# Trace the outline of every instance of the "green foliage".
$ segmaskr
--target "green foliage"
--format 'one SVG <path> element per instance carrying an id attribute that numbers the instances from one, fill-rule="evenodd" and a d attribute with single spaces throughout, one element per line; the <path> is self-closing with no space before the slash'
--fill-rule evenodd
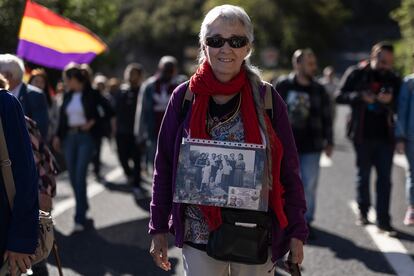
<path id="1" fill-rule="evenodd" d="M 183 48 L 188 45 L 195 44 L 196 34 L 194 26 L 194 22 L 200 17 L 200 1 L 194 0 L 168 1 L 169 0 L 159 0 L 155 1 L 136 1 L 130 4 L 134 9 L 123 8 L 120 13 L 120 31 L 117 37 L 122 40 L 125 39 L 130 46 L 134 45 L 140 47 L 147 47 L 149 51 L 158 51 L 177 55 L 181 57 Z"/>
<path id="2" fill-rule="evenodd" d="M 336 31 L 344 22 L 349 16 L 349 12 L 345 9 L 340 0 L 315 0 L 311 1 L 295 0 L 232 0 L 228 1 L 216 0 L 208 0 L 203 7 L 205 12 L 217 5 L 221 5 L 226 3 L 231 4 L 238 5 L 244 8 L 251 18 L 255 27 L 256 45 L 258 49 L 269 46 L 279 48 L 282 54 L 285 58 L 282 63 L 287 64 L 290 56 L 293 51 L 298 48 L 310 47 L 322 52 L 329 47 L 335 46 L 333 37 Z"/>
<path id="3" fill-rule="evenodd" d="M 219 0 L 150 0 L 79 0 L 35 0 L 40 4 L 61 14 L 76 22 L 85 26 L 102 38 L 110 47 L 110 52 L 98 58 L 98 63 L 115 66 L 117 62 L 124 63 L 130 57 L 143 59 L 164 54 L 173 54 L 179 58 L 183 57 L 183 50 L 188 46 L 197 46 L 197 36 L 204 14 L 214 6 L 226 3 L 242 6 L 247 12 L 251 18 L 255 28 L 255 45 L 258 50 L 268 47 L 275 47 L 279 49 L 287 65 L 291 54 L 296 48 L 311 47 L 318 51 L 322 51 L 334 45 L 333 35 L 348 17 L 348 13 L 339 0 L 229 0 L 225 1 Z M 17 44 L 17 35 L 25 0 L 0 0 L 0 33 L 9 39 L 1 42 L 0 51 L 15 51 Z"/>
<path id="4" fill-rule="evenodd" d="M 8 52 L 13 54 L 16 50 L 17 44 L 17 35 L 19 31 L 21 17 L 23 13 L 24 5 L 25 1 L 21 0 L 16 0 L 12 1 L 8 0 L 0 0 L 0 33 L 2 38 L 0 45 L 0 53 Z"/>
<path id="5" fill-rule="evenodd" d="M 413 72 L 414 64 L 413 56 L 414 50 L 414 0 L 402 0 L 401 6 L 397 9 L 392 12 L 392 17 L 398 21 L 401 31 L 403 39 L 397 44 L 396 50 L 397 65 L 403 73 L 408 74 Z"/>

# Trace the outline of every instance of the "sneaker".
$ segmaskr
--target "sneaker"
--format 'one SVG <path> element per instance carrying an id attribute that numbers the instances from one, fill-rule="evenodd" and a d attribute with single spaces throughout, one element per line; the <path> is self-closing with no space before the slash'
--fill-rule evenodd
<path id="1" fill-rule="evenodd" d="M 408 206 L 406 213 L 405 212 L 405 217 L 403 223 L 404 225 L 409 226 L 414 226 L 414 206 L 410 206 L 409 208 Z"/>
<path id="2" fill-rule="evenodd" d="M 370 224 L 370 221 L 368 219 L 366 214 L 359 214 L 359 215 L 356 221 L 356 225 L 363 226 Z"/>
<path id="3" fill-rule="evenodd" d="M 397 235 L 397 231 L 389 224 L 385 225 L 377 225 L 378 231 L 380 233 L 386 234 L 387 235 L 391 237 L 396 237 Z"/>

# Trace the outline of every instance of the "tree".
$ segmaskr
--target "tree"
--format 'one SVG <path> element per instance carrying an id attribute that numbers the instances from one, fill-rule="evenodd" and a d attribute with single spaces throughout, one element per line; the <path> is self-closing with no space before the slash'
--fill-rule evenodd
<path id="1" fill-rule="evenodd" d="M 238 5 L 244 8 L 251 18 L 254 25 L 256 39 L 255 44 L 258 49 L 269 46 L 279 48 L 283 57 L 281 61 L 286 65 L 290 59 L 290 56 L 296 48 L 312 47 L 316 52 L 325 50 L 329 47 L 335 46 L 335 41 L 334 36 L 335 32 L 344 22 L 349 17 L 349 12 L 345 9 L 340 0 L 315 0 L 311 1 L 293 0 L 233 0 L 229 1 L 213 0 L 208 0 L 204 6 L 204 12 L 215 6 L 226 3 Z"/>
<path id="2" fill-rule="evenodd" d="M 397 50 L 397 65 L 402 72 L 408 74 L 413 72 L 414 64 L 413 60 L 414 46 L 414 0 L 403 0 L 399 8 L 392 12 L 392 17 L 398 21 L 401 31 L 402 35 L 402 39 L 398 45 Z"/>
<path id="3" fill-rule="evenodd" d="M 16 51 L 17 43 L 17 34 L 19 30 L 21 18 L 25 1 L 21 0 L 12 1 L 8 0 L 0 0 L 0 32 L 2 36 L 2 40 L 0 44 L 0 53 L 4 53 L 6 52 L 13 53 Z"/>

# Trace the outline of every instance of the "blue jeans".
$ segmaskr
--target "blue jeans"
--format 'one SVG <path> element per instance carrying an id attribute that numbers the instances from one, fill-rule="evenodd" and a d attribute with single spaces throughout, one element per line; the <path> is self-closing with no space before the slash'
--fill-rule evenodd
<path id="1" fill-rule="evenodd" d="M 362 215 L 366 215 L 371 204 L 370 197 L 370 175 L 372 166 L 374 166 L 377 174 L 376 187 L 376 203 L 377 223 L 380 225 L 386 225 L 390 223 L 390 217 L 389 212 L 391 188 L 391 174 L 394 149 L 394 145 L 386 142 L 378 141 L 367 141 L 360 144 L 354 144 L 356 154 L 357 176 L 357 201 L 359 209 Z"/>
<path id="2" fill-rule="evenodd" d="M 313 220 L 316 207 L 316 192 L 320 169 L 319 164 L 321 153 L 318 152 L 316 153 L 299 154 L 301 176 L 304 187 L 305 199 L 306 199 L 307 209 L 305 216 L 307 223 L 311 223 Z"/>
<path id="3" fill-rule="evenodd" d="M 414 141 L 406 141 L 406 146 L 405 153 L 408 161 L 409 167 L 406 179 L 406 191 L 407 201 L 409 205 L 414 206 Z"/>
<path id="4" fill-rule="evenodd" d="M 84 224 L 86 220 L 86 212 L 89 207 L 87 199 L 86 181 L 88 166 L 94 151 L 94 144 L 93 139 L 89 133 L 68 133 L 64 140 L 64 149 L 65 159 L 70 179 L 74 192 L 76 204 L 75 219 L 76 223 Z"/>

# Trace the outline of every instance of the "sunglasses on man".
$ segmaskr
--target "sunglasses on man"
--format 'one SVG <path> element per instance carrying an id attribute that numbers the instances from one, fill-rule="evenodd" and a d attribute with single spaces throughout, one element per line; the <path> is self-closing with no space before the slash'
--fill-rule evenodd
<path id="1" fill-rule="evenodd" d="M 227 42 L 231 48 L 241 48 L 247 45 L 249 41 L 247 37 L 243 36 L 232 36 L 228 38 L 224 38 L 220 36 L 214 36 L 212 37 L 207 37 L 206 40 L 206 45 L 213 48 L 220 48 L 224 46 L 225 42 Z"/>

